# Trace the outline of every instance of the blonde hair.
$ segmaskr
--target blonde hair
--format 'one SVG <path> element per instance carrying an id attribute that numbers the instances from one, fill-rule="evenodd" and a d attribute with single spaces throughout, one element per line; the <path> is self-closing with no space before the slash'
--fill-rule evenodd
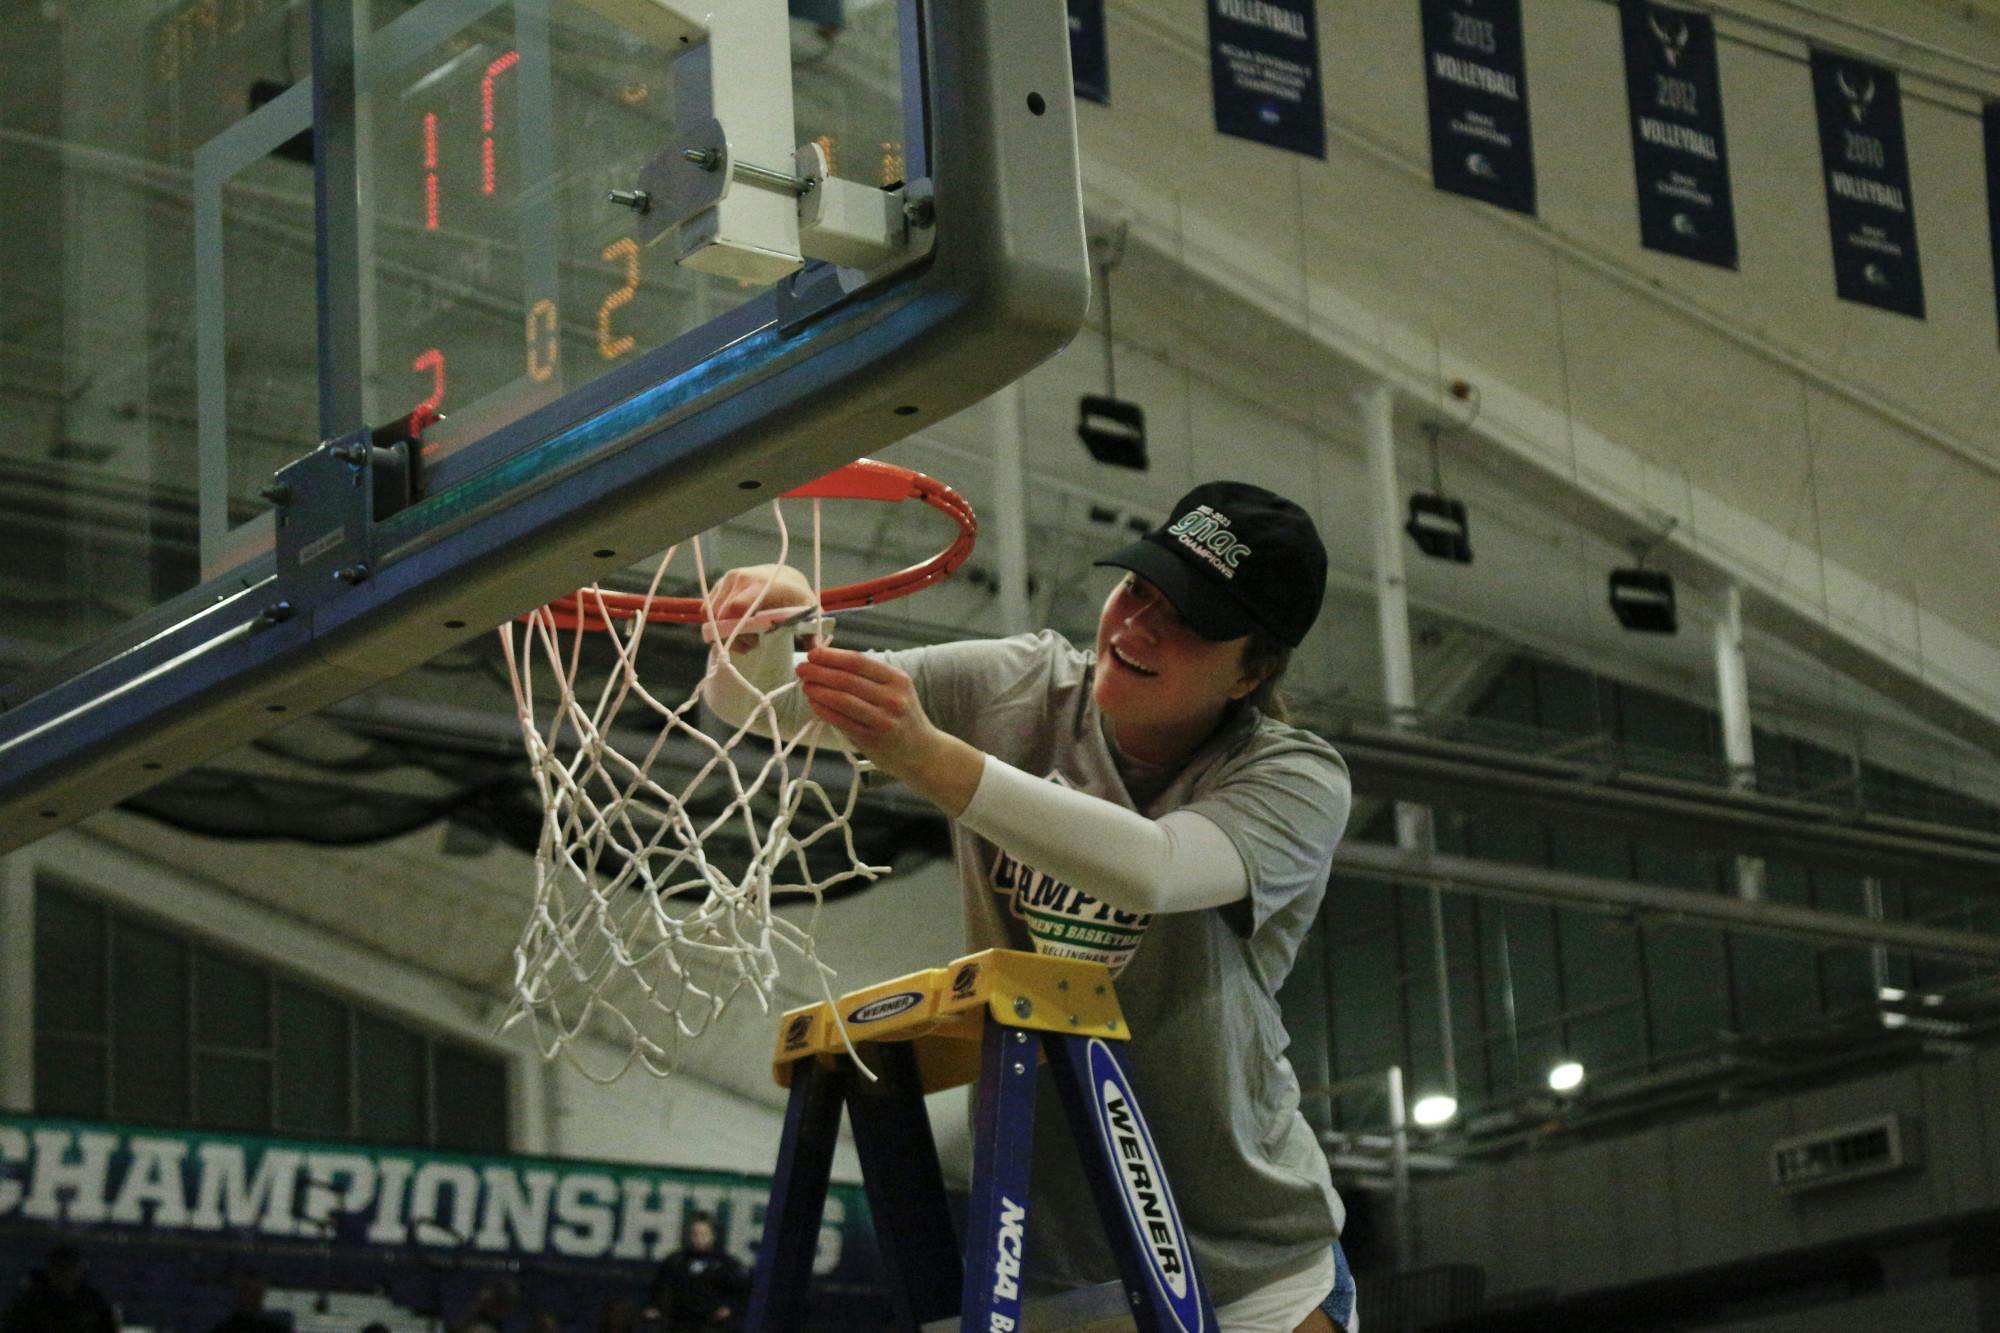
<path id="1" fill-rule="evenodd" d="M 1280 690 L 1281 681 L 1289 666 L 1294 649 L 1271 633 L 1256 627 L 1248 637 L 1242 653 L 1242 669 L 1247 674 L 1263 674 L 1260 683 L 1242 701 L 1259 711 L 1280 721 L 1289 721 L 1289 713 Z"/>

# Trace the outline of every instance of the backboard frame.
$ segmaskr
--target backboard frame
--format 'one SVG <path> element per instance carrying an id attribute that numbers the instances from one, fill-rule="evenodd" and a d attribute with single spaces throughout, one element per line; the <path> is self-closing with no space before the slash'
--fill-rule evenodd
<path id="1" fill-rule="evenodd" d="M 1059 350 L 1082 324 L 1090 294 L 1064 9 L 1058 0 L 901 0 L 910 195 L 929 194 L 935 240 L 926 259 L 874 284 L 829 265 L 813 265 L 716 321 L 659 348 L 468 446 L 439 469 L 428 495 L 369 526 L 370 572 L 365 581 L 324 590 L 289 618 L 271 614 L 284 579 L 275 552 L 261 553 L 11 689 L 0 714 L 0 852 L 22 845 L 293 719 L 410 669 L 502 621 L 979 401 Z M 342 219 L 320 216 L 321 338 L 342 338 L 337 287 L 326 275 Z M 352 397 L 338 347 L 322 349 L 329 426 Z M 350 0 L 316 0 L 316 35 L 339 26 Z M 337 90 L 314 135 L 338 140 L 342 118 Z M 337 141 L 317 154 L 316 173 L 342 158 Z"/>

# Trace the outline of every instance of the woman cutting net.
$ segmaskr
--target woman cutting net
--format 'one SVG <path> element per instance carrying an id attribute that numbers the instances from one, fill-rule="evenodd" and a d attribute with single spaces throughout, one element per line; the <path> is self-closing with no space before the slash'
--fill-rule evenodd
<path id="1" fill-rule="evenodd" d="M 1024 948 L 1111 965 L 1132 1034 L 1126 1054 L 1135 1083 L 1151 1093 L 1149 1121 L 1224 1330 L 1354 1329 L 1353 1286 L 1336 1242 L 1344 1216 L 1317 1139 L 1301 1115 L 1276 995 L 1318 910 L 1351 800 L 1345 764 L 1326 741 L 1282 721 L 1274 691 L 1323 600 L 1327 556 L 1309 517 L 1295 504 L 1253 485 L 1216 481 L 1189 492 L 1162 528 L 1097 562 L 1127 571 L 1104 605 L 1092 649 L 1078 649 L 1055 632 L 868 654 L 816 644 L 795 660 L 787 634 L 736 635 L 730 667 L 711 673 L 707 702 L 739 726 L 790 673 L 801 687 L 774 716 L 787 729 L 816 717 L 855 750 L 935 804 L 952 822 L 970 948 Z M 1049 1292 L 1111 1281 L 1118 1274 L 1073 1147 L 1062 1135 L 1036 1135 L 1026 1274 L 1032 1291 Z M 768 565 L 730 571 L 708 599 L 717 621 L 813 603 L 813 589 L 796 570 Z"/>

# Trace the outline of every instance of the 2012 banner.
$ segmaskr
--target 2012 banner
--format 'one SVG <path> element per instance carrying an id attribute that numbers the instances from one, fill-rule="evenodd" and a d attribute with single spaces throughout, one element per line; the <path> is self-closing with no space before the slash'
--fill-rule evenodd
<path id="1" fill-rule="evenodd" d="M 1422 0 L 1422 23 L 1434 185 L 1438 188 L 1532 215 L 1536 210 L 1536 191 L 1529 126 L 1528 98 L 1519 0 Z"/>
<path id="2" fill-rule="evenodd" d="M 1813 49 L 1811 62 L 1837 289 L 1842 298 L 1922 319 L 1925 307 L 1898 79 L 1893 70 L 1837 53 Z"/>
<path id="3" fill-rule="evenodd" d="M 1644 247 L 1731 269 L 1738 262 L 1714 23 L 1710 16 L 1640 0 L 1621 0 L 1621 24 L 1642 241 Z"/>
<path id="4" fill-rule="evenodd" d="M 1314 0 L 1207 0 L 1214 118 L 1218 132 L 1324 160 L 1325 136 Z"/>

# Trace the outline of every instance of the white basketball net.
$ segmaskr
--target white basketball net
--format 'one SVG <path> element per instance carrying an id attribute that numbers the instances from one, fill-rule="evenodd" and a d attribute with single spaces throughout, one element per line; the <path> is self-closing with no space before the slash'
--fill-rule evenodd
<path id="1" fill-rule="evenodd" d="M 813 722 L 780 739 L 777 705 L 797 682 L 757 692 L 725 652 L 710 654 L 708 673 L 727 672 L 761 699 L 748 722 L 718 739 L 699 725 L 703 679 L 682 699 L 662 699 L 639 678 L 639 650 L 650 625 L 645 615 L 613 620 L 595 584 L 579 593 L 579 603 L 603 613 L 604 629 L 563 628 L 546 606 L 500 631 L 526 748 L 546 811 L 536 856 L 534 904 L 515 952 L 514 996 L 503 1027 L 527 1020 L 545 1056 L 567 1053 L 587 1076 L 609 1083 L 637 1064 L 662 1077 L 675 1070 L 683 1042 L 702 1035 L 745 989 L 769 1013 L 784 950 L 804 961 L 828 1001 L 833 970 L 817 956 L 814 934 L 826 889 L 888 873 L 861 860 L 851 834 L 864 764 L 838 745 L 838 735 Z M 603 682 L 580 686 L 587 638 L 607 637 L 616 659 Z M 615 1068 L 593 1070 L 576 1049 L 586 1032 L 625 1050 Z M 759 627 L 754 612 L 735 626 L 706 625 L 707 637 L 728 642 Z M 659 559 L 644 600 L 649 609 L 679 548 L 669 548 Z M 803 926 L 772 911 L 785 898 L 813 903 Z M 815 877 L 806 852 L 823 844 L 840 852 Z M 837 796 L 821 781 L 829 765 L 845 769 L 845 790 Z M 710 590 L 699 541 L 689 543 L 704 600 Z M 814 502 L 813 587 L 819 593 L 818 502 Z M 825 636 L 833 622 L 819 616 L 799 626 Z M 782 563 L 790 542 L 775 501 Z"/>

